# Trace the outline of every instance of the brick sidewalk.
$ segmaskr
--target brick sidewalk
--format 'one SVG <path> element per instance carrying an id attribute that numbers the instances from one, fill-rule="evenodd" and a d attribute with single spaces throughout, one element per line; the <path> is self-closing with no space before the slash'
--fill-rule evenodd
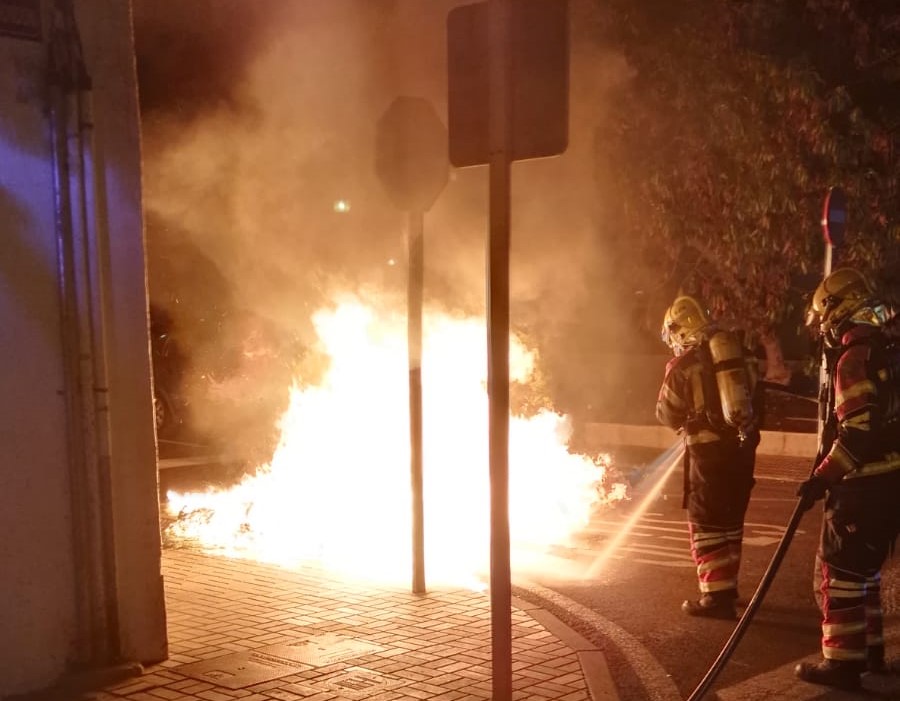
<path id="1" fill-rule="evenodd" d="M 188 550 L 167 550 L 164 554 L 170 658 L 137 676 L 81 697 L 85 699 L 147 701 L 269 701 L 323 701 L 337 699 L 390 701 L 491 699 L 491 670 L 490 595 L 461 589 L 439 589 L 417 596 L 407 590 L 354 585 L 317 572 L 288 570 L 249 562 L 215 557 Z M 514 606 L 512 614 L 514 700 L 589 701 L 588 683 L 579 655 L 523 610 Z"/>

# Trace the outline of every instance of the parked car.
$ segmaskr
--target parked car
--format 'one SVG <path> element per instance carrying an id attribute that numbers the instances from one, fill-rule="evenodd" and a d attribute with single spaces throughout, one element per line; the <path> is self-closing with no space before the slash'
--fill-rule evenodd
<path id="1" fill-rule="evenodd" d="M 187 425 L 187 407 L 183 385 L 187 364 L 185 354 L 173 336 L 174 323 L 167 311 L 155 305 L 150 306 L 150 328 L 155 420 L 158 438 L 165 440 L 173 440 L 186 437 L 182 434 Z"/>
<path id="2" fill-rule="evenodd" d="M 151 305 L 151 329 L 156 427 L 162 453 L 183 455 L 190 445 L 192 454 L 198 450 L 256 464 L 269 461 L 279 438 L 278 420 L 287 408 L 290 388 L 304 347 L 289 332 L 251 310 L 221 306 L 198 313 L 179 310 L 177 323 L 168 310 L 158 305 Z"/>

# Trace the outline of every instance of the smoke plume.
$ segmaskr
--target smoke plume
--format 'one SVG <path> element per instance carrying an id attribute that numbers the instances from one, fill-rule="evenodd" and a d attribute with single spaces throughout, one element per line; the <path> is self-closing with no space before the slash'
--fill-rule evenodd
<path id="1" fill-rule="evenodd" d="M 374 171 L 377 120 L 395 97 L 405 95 L 427 98 L 446 124 L 446 16 L 460 2 L 397 0 L 186 0 L 176 3 L 135 0 L 135 25 L 143 121 L 145 202 L 151 302 L 182 349 L 192 420 L 208 431 L 226 432 L 232 442 L 240 425 L 263 459 L 297 362 L 311 340 L 310 316 L 338 290 L 370 289 L 405 304 L 406 269 L 405 214 L 393 207 Z M 533 337 L 557 386 L 572 392 L 589 372 L 598 322 L 608 326 L 616 307 L 602 287 L 615 265 L 603 253 L 603 203 L 596 186 L 593 134 L 609 108 L 609 90 L 630 77 L 624 61 L 589 39 L 596 7 L 590 0 L 573 0 L 570 146 L 562 157 L 514 164 L 511 293 L 513 324 Z M 485 307 L 485 243 L 488 219 L 487 168 L 454 170 L 443 193 L 425 217 L 426 303 L 480 315 Z M 253 358 L 269 358 L 261 374 Z"/>

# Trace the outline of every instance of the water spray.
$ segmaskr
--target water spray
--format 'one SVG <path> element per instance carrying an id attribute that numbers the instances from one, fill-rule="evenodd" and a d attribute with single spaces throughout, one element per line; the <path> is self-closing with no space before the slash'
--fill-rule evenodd
<path id="1" fill-rule="evenodd" d="M 670 475 L 678 464 L 684 453 L 684 443 L 680 440 L 659 456 L 647 469 L 641 482 L 642 488 L 636 491 L 634 495 L 640 502 L 616 534 L 606 545 L 603 551 L 591 564 L 584 577 L 591 578 L 604 568 L 609 559 L 631 532 L 658 496 Z"/>
<path id="2" fill-rule="evenodd" d="M 810 505 L 799 499 L 780 542 L 753 596 L 731 635 L 716 659 L 687 701 L 700 701 L 718 676 L 733 653 L 763 600 L 778 570 L 801 520 Z M 588 569 L 585 577 L 593 577 L 605 566 L 612 554 L 622 543 L 658 496 L 670 475 L 678 464 L 684 453 L 684 445 L 680 441 L 668 449 L 651 464 L 643 481 L 644 487 L 634 495 L 640 500 L 638 506 L 632 513 L 622 527 Z"/>

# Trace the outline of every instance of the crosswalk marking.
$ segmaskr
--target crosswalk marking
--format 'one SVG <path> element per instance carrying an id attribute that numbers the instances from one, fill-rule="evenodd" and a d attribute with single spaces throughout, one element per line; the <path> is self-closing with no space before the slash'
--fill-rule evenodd
<path id="1" fill-rule="evenodd" d="M 662 561 L 658 560 L 651 560 L 643 558 L 635 558 L 631 561 L 638 563 L 673 568 L 686 568 L 693 569 L 695 565 L 691 560 L 684 561 L 678 561 L 666 560 Z"/>
<path id="2" fill-rule="evenodd" d="M 626 540 L 609 558 L 619 560 L 627 558 L 632 562 L 662 567 L 693 568 L 694 564 L 690 556 L 688 526 L 686 520 L 666 518 L 661 514 L 652 512 L 643 515 L 633 527 Z M 568 557 L 580 560 L 589 557 L 595 557 L 604 550 L 604 541 L 617 535 L 625 522 L 625 515 L 622 519 L 610 518 L 594 518 L 579 535 L 575 546 L 566 549 Z M 783 525 L 770 523 L 746 522 L 743 544 L 748 547 L 770 547 L 776 545 L 782 538 L 785 530 Z"/>
<path id="3" fill-rule="evenodd" d="M 780 541 L 780 537 L 762 536 L 755 536 L 747 537 L 745 536 L 743 540 L 743 545 L 747 545 L 763 547 L 776 544 Z"/>

